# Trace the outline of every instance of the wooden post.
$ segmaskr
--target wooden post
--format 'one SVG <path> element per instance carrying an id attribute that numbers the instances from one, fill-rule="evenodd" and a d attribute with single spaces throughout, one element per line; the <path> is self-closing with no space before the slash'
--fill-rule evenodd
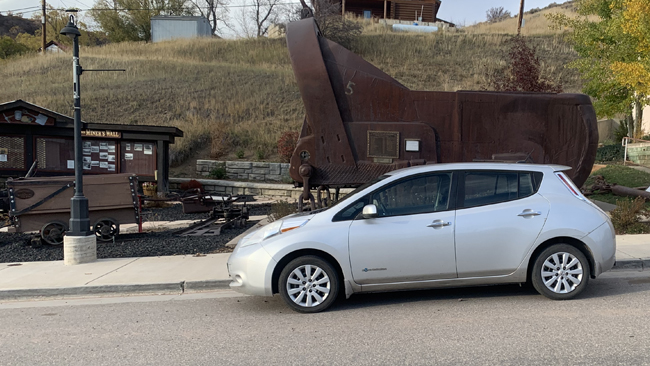
<path id="1" fill-rule="evenodd" d="M 387 16 L 387 0 L 384 0 L 384 14 L 383 19 L 386 20 Z"/>
<path id="2" fill-rule="evenodd" d="M 524 0 L 521 0 L 520 5 L 520 7 L 518 19 L 518 25 L 517 34 L 520 35 L 521 31 L 522 22 L 523 18 L 524 6 Z"/>
<path id="3" fill-rule="evenodd" d="M 42 48 L 41 46 L 42 51 L 42 55 L 45 55 L 45 50 L 47 33 L 46 28 L 46 4 L 45 0 L 42 0 L 42 35 L 41 40 Z"/>
<path id="4" fill-rule="evenodd" d="M 342 0 L 342 16 L 344 16 L 345 10 L 345 0 Z"/>

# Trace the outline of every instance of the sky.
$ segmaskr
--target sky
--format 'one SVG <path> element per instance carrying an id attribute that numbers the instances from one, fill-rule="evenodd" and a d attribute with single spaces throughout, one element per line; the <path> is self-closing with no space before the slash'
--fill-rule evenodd
<path id="1" fill-rule="evenodd" d="M 489 8 L 502 6 L 506 10 L 510 11 L 513 15 L 518 13 L 520 4 L 520 0 L 443 0 L 438 16 L 440 18 L 461 25 L 471 25 L 475 23 L 485 21 L 486 17 L 486 12 Z M 28 8 L 35 8 L 22 11 L 25 17 L 32 17 L 34 10 L 40 11 L 41 0 L 0 0 L 0 13 L 5 14 L 7 10 L 12 10 Z M 87 9 L 93 6 L 95 0 L 46 0 L 48 3 L 57 8 L 63 8 L 74 7 L 82 9 Z M 535 8 L 543 8 L 553 2 L 563 3 L 567 0 L 525 0 L 525 11 Z M 242 3 L 242 0 L 231 0 L 231 4 Z"/>

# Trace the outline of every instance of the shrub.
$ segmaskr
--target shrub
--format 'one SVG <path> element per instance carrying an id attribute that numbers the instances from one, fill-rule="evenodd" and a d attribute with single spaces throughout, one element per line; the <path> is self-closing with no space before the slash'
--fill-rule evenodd
<path id="1" fill-rule="evenodd" d="M 201 192 L 205 192 L 204 191 L 202 184 L 196 180 L 193 179 L 189 181 L 181 184 L 180 187 L 180 189 L 186 191 L 192 189 L 197 189 L 197 188 L 201 190 Z"/>
<path id="2" fill-rule="evenodd" d="M 616 203 L 617 208 L 611 211 L 611 219 L 617 234 L 636 233 L 645 233 L 650 232 L 650 227 L 647 225 L 639 222 L 639 216 L 646 213 L 645 206 L 645 199 L 641 197 L 638 197 L 633 200 L 625 199 L 617 200 Z"/>
<path id="3" fill-rule="evenodd" d="M 299 133 L 295 131 L 287 131 L 282 134 L 278 140 L 277 144 L 278 148 L 278 153 L 284 162 L 290 162 L 291 157 L 296 147 L 297 141 L 299 137 Z"/>
<path id="4" fill-rule="evenodd" d="M 236 151 L 236 157 L 239 159 L 243 159 L 245 155 L 245 153 L 243 149 L 240 149 Z"/>
<path id="5" fill-rule="evenodd" d="M 628 137 L 628 129 L 627 124 L 625 120 L 621 120 L 618 127 L 614 132 L 615 139 L 617 143 L 621 143 L 624 137 Z"/>
<path id="6" fill-rule="evenodd" d="M 265 159 L 266 155 L 263 149 L 259 148 L 258 148 L 256 152 L 257 160 L 261 160 L 260 161 Z"/>
<path id="7" fill-rule="evenodd" d="M 597 149 L 596 156 L 596 161 L 602 162 L 613 161 L 622 161 L 624 153 L 624 147 L 619 144 L 613 144 L 611 145 L 606 145 Z"/>
<path id="8" fill-rule="evenodd" d="M 495 70 L 489 77 L 489 88 L 496 91 L 540 92 L 549 93 L 562 93 L 562 85 L 542 75 L 540 61 L 537 55 L 537 48 L 533 46 L 529 46 L 525 38 L 519 35 L 509 39 L 510 47 L 508 54 L 507 67 L 505 70 Z"/>
<path id="9" fill-rule="evenodd" d="M 215 167 L 217 168 L 212 169 L 209 174 L 209 177 L 215 179 L 223 179 L 227 178 L 227 175 L 225 167 Z"/>

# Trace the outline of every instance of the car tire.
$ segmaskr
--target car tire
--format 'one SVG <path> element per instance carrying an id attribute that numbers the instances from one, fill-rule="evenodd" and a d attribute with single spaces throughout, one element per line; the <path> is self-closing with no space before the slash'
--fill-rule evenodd
<path id="1" fill-rule="evenodd" d="M 583 253 L 575 247 L 567 244 L 555 244 L 546 249 L 539 254 L 535 260 L 532 271 L 532 283 L 534 287 L 541 295 L 554 300 L 567 300 L 575 297 L 581 293 L 587 285 L 590 277 L 590 266 L 589 262 Z"/>
<path id="2" fill-rule="evenodd" d="M 279 277 L 278 288 L 282 298 L 293 310 L 303 313 L 314 313 L 322 311 L 331 306 L 337 297 L 339 289 L 339 282 L 338 273 L 330 263 L 318 256 L 309 255 L 296 258 L 287 264 L 283 269 Z"/>

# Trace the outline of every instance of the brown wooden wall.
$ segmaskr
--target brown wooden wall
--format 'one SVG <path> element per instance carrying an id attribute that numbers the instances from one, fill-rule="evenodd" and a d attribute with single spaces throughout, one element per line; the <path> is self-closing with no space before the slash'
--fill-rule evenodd
<path id="1" fill-rule="evenodd" d="M 441 3 L 437 0 L 403 0 L 399 1 L 388 1 L 386 19 L 394 19 L 412 21 L 416 20 L 415 13 L 417 10 L 418 16 L 422 16 L 424 22 L 435 22 L 437 18 L 437 14 Z M 354 14 L 360 17 L 363 17 L 364 10 L 371 10 L 373 18 L 384 18 L 384 0 L 346 0 L 345 5 L 345 12 Z M 419 14 L 423 11 L 423 15 Z"/>

